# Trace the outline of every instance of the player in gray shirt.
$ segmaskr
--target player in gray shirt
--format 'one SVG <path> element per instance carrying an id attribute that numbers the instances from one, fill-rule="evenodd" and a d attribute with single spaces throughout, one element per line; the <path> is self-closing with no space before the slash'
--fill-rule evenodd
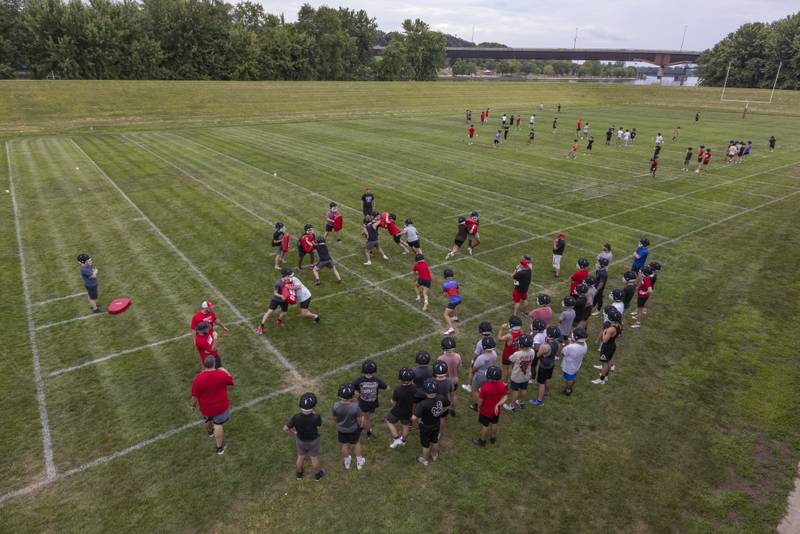
<path id="1" fill-rule="evenodd" d="M 571 296 L 568 296 L 563 299 L 562 304 L 564 309 L 559 316 L 559 328 L 563 341 L 565 341 L 569 338 L 575 317 L 574 304 L 575 306 L 575 298 Z"/>
<path id="2" fill-rule="evenodd" d="M 338 390 L 339 401 L 334 404 L 332 410 L 333 417 L 338 429 L 338 439 L 345 468 L 350 469 L 352 459 L 350 455 L 350 445 L 354 446 L 356 458 L 356 467 L 360 471 L 365 464 L 365 459 L 362 455 L 362 445 L 360 441 L 361 430 L 363 425 L 363 414 L 358 404 L 353 402 L 355 390 L 352 384 L 341 384 Z"/>

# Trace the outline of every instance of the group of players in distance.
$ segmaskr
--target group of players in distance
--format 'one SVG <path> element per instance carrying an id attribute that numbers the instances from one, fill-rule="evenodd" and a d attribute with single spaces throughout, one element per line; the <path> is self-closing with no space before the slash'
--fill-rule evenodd
<path id="1" fill-rule="evenodd" d="M 551 307 L 551 297 L 543 292 L 536 296 L 536 306 L 529 310 L 528 293 L 532 276 L 532 259 L 524 255 L 511 273 L 513 313 L 496 333 L 489 322 L 479 324 L 479 335 L 462 388 L 471 395 L 471 408 L 478 412 L 479 431 L 472 443 L 480 447 L 496 442 L 501 408 L 513 413 L 529 405 L 540 407 L 550 395 L 550 385 L 557 360 L 561 360 L 564 396 L 571 396 L 588 347 L 588 324 L 591 316 L 603 314 L 602 326 L 596 341 L 599 353 L 599 376 L 591 383 L 605 385 L 616 366 L 612 363 L 623 328 L 625 311 L 629 311 L 635 294 L 637 299 L 633 328 L 642 326 L 661 264 L 648 262 L 650 242 L 644 237 L 634 252 L 631 268 L 624 273 L 623 286 L 608 293 L 611 303 L 604 307 L 604 296 L 608 290 L 608 268 L 613 257 L 610 243 L 597 256 L 593 274 L 588 259 L 578 259 L 576 272 L 571 275 L 569 293 L 561 301 L 561 311 L 557 316 Z M 442 290 L 448 300 L 444 314 L 448 327 L 441 342 L 442 354 L 435 359 L 424 350 L 415 354 L 416 367 L 401 367 L 384 422 L 392 438 L 391 449 L 405 446 L 412 427 L 418 428 L 421 451 L 416 460 L 425 466 L 439 458 L 439 444 L 447 417 L 455 417 L 458 409 L 458 390 L 464 373 L 462 356 L 456 351 L 455 310 L 462 298 L 451 268 L 445 268 Z M 338 401 L 331 407 L 344 467 L 360 470 L 365 467 L 364 436 L 371 438 L 381 391 L 390 388 L 378 375 L 378 365 L 373 359 L 362 362 L 362 376 L 337 388 Z M 222 427 L 230 418 L 227 388 L 234 384 L 230 374 L 223 368 L 216 345 L 215 323 L 226 330 L 213 313 L 213 304 L 206 301 L 191 322 L 203 367 L 193 386 L 193 402 L 199 406 L 205 420 L 209 436 L 215 437 L 218 455 L 226 451 Z M 423 308 L 427 308 L 432 277 L 420 247 L 419 235 L 408 220 L 405 232 L 396 227 L 394 214 L 376 211 L 374 195 L 368 190 L 362 198 L 367 259 L 377 247 L 377 228 L 385 228 L 405 254 L 414 251 L 417 299 L 424 296 Z M 315 394 L 307 391 L 299 400 L 300 411 L 289 419 L 283 429 L 295 435 L 297 452 L 296 467 L 297 479 L 303 479 L 305 461 L 310 458 L 316 481 L 325 476 L 319 460 L 321 416 L 315 411 L 318 401 Z M 285 235 L 279 227 L 272 242 L 279 247 L 276 268 L 281 269 L 281 278 L 275 285 L 270 305 L 258 328 L 260 334 L 272 311 L 281 308 L 280 325 L 290 302 L 298 302 L 302 313 L 319 322 L 319 315 L 309 311 L 310 293 L 292 270 L 282 267 L 287 249 Z M 298 243 L 300 270 L 304 256 L 318 252 L 321 261 L 311 265 L 318 284 L 320 267 L 336 268 L 327 252 L 320 253 L 320 242 L 327 251 L 326 235 L 315 237 L 308 225 Z M 460 216 L 453 246 L 445 259 L 457 254 L 466 242 L 469 252 L 480 244 L 478 214 L 474 211 L 469 218 Z M 552 275 L 559 277 L 567 236 L 560 231 L 553 240 Z M 326 216 L 326 233 L 342 231 L 341 216 L 333 203 Z M 526 399 L 528 386 L 536 386 L 536 398 Z M 504 347 L 498 359 L 497 348 L 501 341 Z"/>

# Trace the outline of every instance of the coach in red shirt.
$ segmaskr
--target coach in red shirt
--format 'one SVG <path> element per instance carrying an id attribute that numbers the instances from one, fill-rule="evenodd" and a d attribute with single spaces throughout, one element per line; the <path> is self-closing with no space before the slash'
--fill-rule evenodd
<path id="1" fill-rule="evenodd" d="M 193 315 L 191 322 L 191 330 L 195 331 L 199 323 L 204 322 L 211 324 L 211 333 L 213 333 L 215 324 L 218 323 L 226 333 L 230 329 L 218 319 L 213 310 L 214 306 L 212 302 L 208 301 L 203 301 L 201 305 L 201 310 Z"/>
<path id="2" fill-rule="evenodd" d="M 192 386 L 192 410 L 199 408 L 205 422 L 209 437 L 214 436 L 216 444 L 216 453 L 220 455 L 224 454 L 225 448 L 223 425 L 230 419 L 229 402 L 227 395 L 227 388 L 234 386 L 233 378 L 225 368 L 214 368 L 215 360 L 213 356 L 207 356 L 204 361 L 204 370 L 195 377 Z"/>

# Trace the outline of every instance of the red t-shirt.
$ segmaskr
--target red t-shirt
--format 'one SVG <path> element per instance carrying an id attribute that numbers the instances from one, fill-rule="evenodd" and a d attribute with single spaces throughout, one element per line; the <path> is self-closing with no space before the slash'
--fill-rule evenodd
<path id="1" fill-rule="evenodd" d="M 499 414 L 495 412 L 495 407 L 506 394 L 507 396 L 507 386 L 501 381 L 487 381 L 480 389 L 479 396 L 483 401 L 478 412 L 485 417 L 493 417 Z"/>
<path id="2" fill-rule="evenodd" d="M 387 228 L 390 235 L 394 236 L 399 234 L 402 232 L 396 224 L 394 220 L 390 219 L 389 219 Z"/>
<path id="3" fill-rule="evenodd" d="M 202 322 L 206 322 L 210 324 L 211 328 L 210 332 L 213 332 L 213 328 L 215 323 L 217 319 L 213 311 L 206 313 L 200 311 L 193 315 L 191 322 L 191 329 L 192 331 L 196 330 L 197 325 Z"/>
<path id="4" fill-rule="evenodd" d="M 218 356 L 218 350 L 213 346 L 214 338 L 212 333 L 210 333 L 203 335 L 195 333 L 194 339 L 196 348 L 200 356 L 201 362 L 207 355 Z"/>
<path id="5" fill-rule="evenodd" d="M 580 130 L 582 126 L 582 124 L 580 120 L 577 123 L 577 129 Z"/>
<path id="6" fill-rule="evenodd" d="M 201 413 L 205 416 L 210 417 L 221 414 L 228 409 L 230 403 L 227 396 L 227 386 L 235 386 L 232 377 L 226 372 L 219 369 L 208 371 L 203 371 L 195 377 L 192 386 L 192 396 L 198 399 L 199 408 Z"/>
<path id="7" fill-rule="evenodd" d="M 536 319 L 542 320 L 545 324 L 545 326 L 549 325 L 550 320 L 552 319 L 553 313 L 552 309 L 548 306 L 544 307 L 538 307 L 530 312 L 530 317 L 532 321 Z"/>
<path id="8" fill-rule="evenodd" d="M 705 150 L 700 149 L 698 153 L 698 158 L 702 159 L 703 158 L 705 154 Z"/>
<path id="9" fill-rule="evenodd" d="M 518 330 L 512 330 L 509 332 L 512 337 L 512 341 L 505 341 L 502 356 L 503 363 L 507 362 L 509 357 L 515 352 L 519 349 L 518 342 L 519 336 L 520 338 L 523 334 L 522 328 Z"/>
<path id="10" fill-rule="evenodd" d="M 466 219 L 466 224 L 468 233 L 472 235 L 476 235 L 478 233 L 479 225 L 479 221 L 471 219 Z"/>
<path id="11" fill-rule="evenodd" d="M 576 272 L 570 277 L 571 283 L 570 290 L 570 294 L 575 294 L 575 289 L 579 284 L 583 283 L 589 274 L 588 269 L 581 269 Z"/>
<path id="12" fill-rule="evenodd" d="M 712 156 L 710 153 L 706 153 L 703 160 L 703 162 L 706 166 L 709 162 L 710 163 Z"/>
<path id="13" fill-rule="evenodd" d="M 472 138 L 474 137 L 475 129 L 474 127 L 470 127 L 469 130 L 469 137 Z"/>
<path id="14" fill-rule="evenodd" d="M 414 264 L 412 271 L 418 274 L 418 279 L 430 281 L 432 279 L 429 267 L 426 261 L 419 261 Z"/>
<path id="15" fill-rule="evenodd" d="M 652 278 L 648 276 L 645 276 L 642 281 L 638 289 L 638 296 L 642 298 L 650 297 L 648 291 L 652 286 Z"/>
<path id="16" fill-rule="evenodd" d="M 306 253 L 310 253 L 314 251 L 316 242 L 315 235 L 312 233 L 308 234 L 303 234 L 300 239 L 300 244 L 302 248 Z"/>

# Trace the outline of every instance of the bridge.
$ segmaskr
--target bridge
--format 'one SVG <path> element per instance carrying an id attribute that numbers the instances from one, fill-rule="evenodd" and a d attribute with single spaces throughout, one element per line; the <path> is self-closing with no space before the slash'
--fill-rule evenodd
<path id="1" fill-rule="evenodd" d="M 598 49 L 584 48 L 580 49 L 556 48 L 490 48 L 468 47 L 447 47 L 446 51 L 448 59 L 453 59 L 536 60 L 584 60 L 642 62 L 658 65 L 660 72 L 666 66 L 695 63 L 701 52 L 693 51 L 630 49 Z M 381 55 L 384 47 L 373 47 L 373 55 Z"/>

